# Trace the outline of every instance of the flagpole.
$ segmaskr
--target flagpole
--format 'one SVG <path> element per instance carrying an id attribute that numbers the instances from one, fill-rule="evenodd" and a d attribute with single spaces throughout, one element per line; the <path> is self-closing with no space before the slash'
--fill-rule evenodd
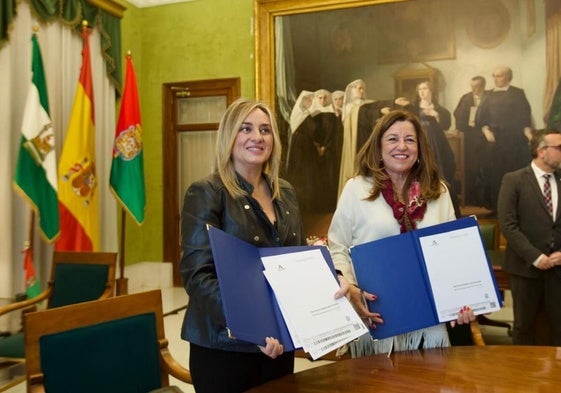
<path id="1" fill-rule="evenodd" d="M 122 295 L 128 294 L 128 278 L 124 277 L 125 265 L 125 250 L 126 216 L 126 212 L 124 208 L 121 208 L 121 231 L 119 251 L 119 257 L 120 276 L 117 280 L 117 296 Z"/>
<path id="2" fill-rule="evenodd" d="M 34 229 L 35 213 L 33 209 L 31 209 L 30 221 L 29 228 L 28 238 L 29 246 L 29 251 L 32 257 L 33 255 L 34 235 Z"/>
<path id="3" fill-rule="evenodd" d="M 24 248 L 22 253 L 24 257 L 23 267 L 24 269 L 25 295 L 25 299 L 30 299 L 40 295 L 41 291 L 39 281 L 38 283 L 36 272 L 33 266 L 33 254 L 35 213 L 34 209 L 31 209 L 29 232 L 28 234 L 29 238 L 24 243 Z"/>
<path id="4" fill-rule="evenodd" d="M 28 287 L 29 283 L 27 282 L 28 274 L 27 268 L 28 270 L 27 262 L 29 257 L 31 261 L 33 261 L 34 235 L 34 229 L 35 213 L 34 209 L 31 209 L 30 220 L 28 232 L 28 240 L 24 242 L 24 247 L 23 251 L 24 259 L 24 275 L 25 289 L 26 299 L 31 298 L 30 293 L 28 291 Z M 34 272 L 34 280 L 37 280 L 36 274 Z"/>

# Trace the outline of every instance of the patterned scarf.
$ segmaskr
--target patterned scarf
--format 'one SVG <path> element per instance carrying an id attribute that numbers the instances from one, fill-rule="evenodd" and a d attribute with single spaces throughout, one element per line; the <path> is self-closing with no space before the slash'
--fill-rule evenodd
<path id="1" fill-rule="evenodd" d="M 400 202 L 393 187 L 392 181 L 388 178 L 385 182 L 382 190 L 381 191 L 385 200 L 392 209 L 394 216 L 400 225 L 400 233 L 404 233 L 416 229 L 416 223 L 423 219 L 426 209 L 426 201 L 420 194 L 420 186 L 417 180 L 413 181 L 410 187 L 408 195 L 408 202 L 407 206 Z"/>

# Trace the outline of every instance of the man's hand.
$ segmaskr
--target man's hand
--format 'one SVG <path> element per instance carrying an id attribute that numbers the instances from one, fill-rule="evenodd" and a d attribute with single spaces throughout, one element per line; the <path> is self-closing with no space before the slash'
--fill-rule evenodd
<path id="1" fill-rule="evenodd" d="M 496 142 L 494 134 L 487 125 L 482 127 L 482 132 L 484 135 L 488 143 L 494 143 Z"/>
<path id="2" fill-rule="evenodd" d="M 558 257 L 554 257 L 553 259 L 549 256 L 543 255 L 535 266 L 539 269 L 542 270 L 547 270 L 552 268 L 557 264 L 555 263 L 559 263 Z M 558 253 L 560 252 L 555 252 Z"/>
<path id="3" fill-rule="evenodd" d="M 524 134 L 528 140 L 529 141 L 531 141 L 532 137 L 532 131 L 530 127 L 525 127 L 524 130 Z"/>

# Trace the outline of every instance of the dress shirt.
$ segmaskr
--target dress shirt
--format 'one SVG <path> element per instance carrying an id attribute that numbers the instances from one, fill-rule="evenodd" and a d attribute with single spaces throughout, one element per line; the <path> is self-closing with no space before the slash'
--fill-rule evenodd
<path id="1" fill-rule="evenodd" d="M 545 181 L 544 174 L 550 174 L 551 198 L 553 209 L 553 215 L 552 220 L 556 217 L 557 213 L 557 209 L 558 193 L 557 184 L 554 173 L 550 173 L 546 172 L 541 169 L 533 162 L 531 164 L 532 169 L 540 187 L 543 194 L 543 189 Z M 537 265 L 540 259 L 545 254 L 541 254 L 532 264 L 537 267 Z"/>
<path id="2" fill-rule="evenodd" d="M 550 174 L 551 197 L 553 209 L 553 215 L 552 220 L 557 216 L 557 210 L 558 194 L 557 183 L 555 177 L 555 173 L 549 173 L 544 171 L 538 168 L 532 161 L 531 166 L 542 191 L 543 194 L 543 189 L 545 181 L 544 174 Z"/>

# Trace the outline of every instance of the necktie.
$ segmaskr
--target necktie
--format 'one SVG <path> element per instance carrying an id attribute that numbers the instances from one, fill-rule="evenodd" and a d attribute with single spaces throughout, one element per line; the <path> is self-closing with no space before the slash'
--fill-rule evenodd
<path id="1" fill-rule="evenodd" d="M 544 174 L 543 176 L 545 180 L 543 190 L 545 202 L 550 215 L 553 215 L 553 210 L 551 192 L 550 178 L 551 174 Z"/>

